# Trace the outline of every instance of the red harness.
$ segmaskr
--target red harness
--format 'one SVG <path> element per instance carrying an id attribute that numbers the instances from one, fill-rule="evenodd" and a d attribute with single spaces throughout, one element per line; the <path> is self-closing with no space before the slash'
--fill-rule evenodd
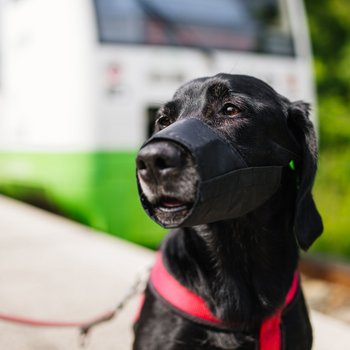
<path id="1" fill-rule="evenodd" d="M 150 283 L 154 291 L 163 299 L 174 308 L 193 320 L 197 320 L 201 323 L 203 323 L 218 327 L 224 326 L 223 321 L 219 319 L 212 313 L 203 299 L 179 283 L 166 269 L 164 265 L 161 253 L 157 253 L 156 262 L 152 269 L 150 279 Z M 284 310 L 292 301 L 296 295 L 299 283 L 298 273 L 295 272 L 291 286 L 288 292 L 283 305 L 271 316 L 265 319 L 260 327 L 259 338 L 259 350 L 282 350 L 281 320 L 282 314 Z"/>

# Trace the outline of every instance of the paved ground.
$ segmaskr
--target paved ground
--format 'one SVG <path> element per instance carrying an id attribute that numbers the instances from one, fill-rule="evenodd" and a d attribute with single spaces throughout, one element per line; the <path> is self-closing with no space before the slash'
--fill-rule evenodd
<path id="1" fill-rule="evenodd" d="M 75 223 L 0 196 L 0 312 L 28 316 L 26 317 L 60 320 L 85 320 L 113 307 L 133 282 L 136 274 L 150 265 L 153 259 L 152 252 L 94 231 Z M 0 349 L 13 350 L 78 350 L 78 331 L 74 329 L 45 329 L 20 326 L 0 321 Z M 131 350 L 132 335 L 131 330 L 132 319 L 137 307 L 137 300 L 133 300 L 118 318 L 93 330 L 89 338 L 86 350 Z M 314 350 L 350 350 L 350 327 L 313 311 L 312 316 L 316 338 Z"/>

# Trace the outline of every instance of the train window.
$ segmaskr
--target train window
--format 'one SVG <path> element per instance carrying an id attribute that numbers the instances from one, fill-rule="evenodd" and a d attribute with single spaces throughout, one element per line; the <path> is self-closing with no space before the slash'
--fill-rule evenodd
<path id="1" fill-rule="evenodd" d="M 285 1 L 277 0 L 190 0 L 95 0 L 100 42 L 160 45 L 189 46 L 205 48 L 211 48 L 250 51 L 284 55 L 294 55 L 294 46 L 286 9 Z"/>

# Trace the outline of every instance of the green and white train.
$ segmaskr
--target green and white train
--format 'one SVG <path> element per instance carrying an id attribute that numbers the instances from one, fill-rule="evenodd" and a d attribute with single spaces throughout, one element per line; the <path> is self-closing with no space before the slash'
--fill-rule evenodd
<path id="1" fill-rule="evenodd" d="M 304 99 L 314 102 L 310 48 L 303 4 L 294 0 L 25 0 L 2 0 L 0 12 L 0 192 L 52 210 L 104 231 L 150 247 L 157 245 L 164 232 L 144 214 L 137 196 L 134 158 L 138 148 L 151 132 L 155 111 L 184 82 L 196 77 L 224 72 L 250 74 L 261 78 L 274 86 L 278 91 L 292 99 Z"/>

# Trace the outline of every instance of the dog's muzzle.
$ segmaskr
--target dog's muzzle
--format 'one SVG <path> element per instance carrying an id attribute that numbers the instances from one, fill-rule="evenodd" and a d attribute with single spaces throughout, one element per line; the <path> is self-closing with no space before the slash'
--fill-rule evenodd
<path id="1" fill-rule="evenodd" d="M 240 217 L 257 208 L 273 195 L 279 187 L 281 182 L 282 166 L 249 167 L 238 151 L 224 139 L 221 135 L 199 119 L 190 118 L 178 121 L 155 134 L 143 144 L 142 148 L 155 141 L 170 141 L 179 144 L 191 154 L 194 160 L 199 176 L 194 203 L 188 213 L 176 223 L 164 224 L 158 220 L 138 181 L 138 189 L 142 205 L 147 214 L 156 222 L 166 228 L 191 226 Z"/>

